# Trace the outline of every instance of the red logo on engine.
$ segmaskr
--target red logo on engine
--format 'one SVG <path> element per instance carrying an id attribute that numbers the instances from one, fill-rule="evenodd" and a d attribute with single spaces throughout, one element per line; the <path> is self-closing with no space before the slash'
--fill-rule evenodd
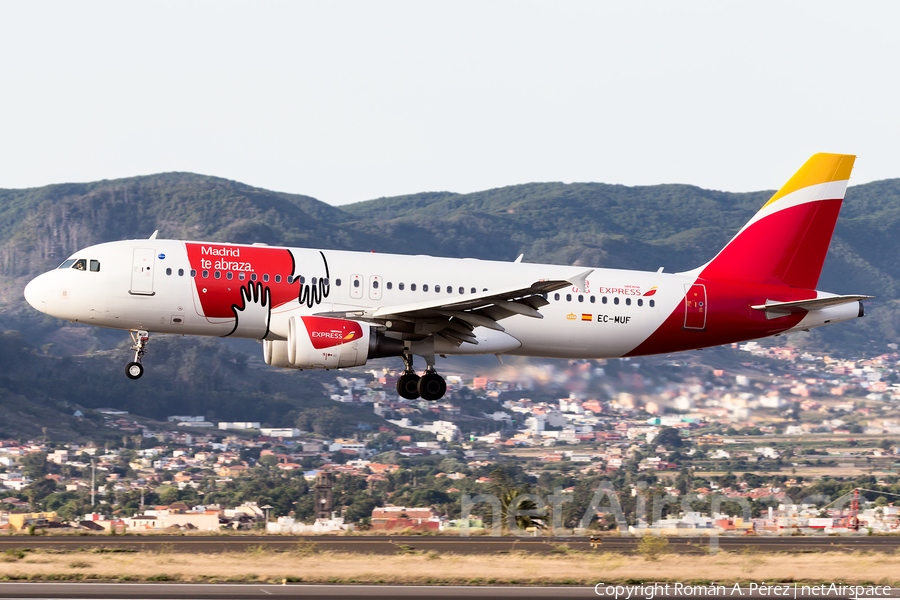
<path id="1" fill-rule="evenodd" d="M 348 343 L 362 338 L 362 329 L 359 323 L 347 320 L 324 317 L 305 316 L 301 318 L 307 330 L 312 344 L 315 349 L 322 349 Z"/>

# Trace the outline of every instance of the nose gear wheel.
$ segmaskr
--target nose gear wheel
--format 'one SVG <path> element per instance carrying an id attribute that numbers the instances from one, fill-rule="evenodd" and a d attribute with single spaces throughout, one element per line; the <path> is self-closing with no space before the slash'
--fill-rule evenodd
<path id="1" fill-rule="evenodd" d="M 126 376 L 130 379 L 134 380 L 138 379 L 143 375 L 144 371 L 142 364 L 142 358 L 146 351 L 146 347 L 149 342 L 149 332 L 145 331 L 130 332 L 133 343 L 131 349 L 135 351 L 134 360 L 126 365 Z"/>

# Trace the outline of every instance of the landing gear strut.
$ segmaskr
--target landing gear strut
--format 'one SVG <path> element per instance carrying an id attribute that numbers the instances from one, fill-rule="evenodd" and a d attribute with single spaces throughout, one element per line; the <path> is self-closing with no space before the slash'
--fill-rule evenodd
<path id="1" fill-rule="evenodd" d="M 397 381 L 397 392 L 403 398 L 411 400 L 419 398 L 428 401 L 434 401 L 443 397 L 446 391 L 446 381 L 434 370 L 433 355 L 429 362 L 429 356 L 425 357 L 428 364 L 424 375 L 420 377 L 413 368 L 412 354 L 406 353 L 402 355 L 405 366 L 404 372 Z"/>
<path id="2" fill-rule="evenodd" d="M 413 358 L 411 354 L 405 353 L 402 356 L 405 366 L 404 374 L 398 379 L 396 388 L 398 393 L 402 398 L 412 400 L 417 399 L 420 395 L 418 391 L 418 386 L 420 378 L 413 368 Z"/>
<path id="3" fill-rule="evenodd" d="M 127 377 L 134 380 L 139 378 L 143 375 L 144 369 L 142 365 L 142 357 L 146 351 L 146 347 L 149 341 L 149 333 L 146 331 L 130 332 L 133 342 L 131 349 L 135 351 L 134 361 L 130 362 L 126 367 L 126 373 Z"/>

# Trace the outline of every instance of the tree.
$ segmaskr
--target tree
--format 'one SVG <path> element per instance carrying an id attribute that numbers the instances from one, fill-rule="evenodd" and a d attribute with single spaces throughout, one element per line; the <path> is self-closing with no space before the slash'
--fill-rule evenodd
<path id="1" fill-rule="evenodd" d="M 33 452 L 24 456 L 20 461 L 23 471 L 24 476 L 34 480 L 42 479 L 47 473 L 47 466 L 46 453 L 42 452 Z"/>
<path id="2" fill-rule="evenodd" d="M 657 444 L 665 446 L 667 448 L 679 448 L 683 446 L 683 441 L 677 429 L 671 427 L 667 427 L 661 430 L 655 441 Z"/>
<path id="3" fill-rule="evenodd" d="M 266 454 L 268 455 L 262 456 L 259 460 L 259 464 L 268 468 L 276 467 L 279 462 L 277 456 L 270 454 Z"/>

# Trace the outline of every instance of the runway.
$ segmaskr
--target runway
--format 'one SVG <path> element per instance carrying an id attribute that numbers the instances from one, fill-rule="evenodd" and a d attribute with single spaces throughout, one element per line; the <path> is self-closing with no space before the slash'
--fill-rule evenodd
<path id="1" fill-rule="evenodd" d="M 217 536 L 124 535 L 120 536 L 96 535 L 91 536 L 0 536 L 0 552 L 14 548 L 46 548 L 58 551 L 101 548 L 123 551 L 163 551 L 193 553 L 241 552 L 261 547 L 271 551 L 292 551 L 303 545 L 311 550 L 387 555 L 416 551 L 462 554 L 468 555 L 519 552 L 551 554 L 567 550 L 628 553 L 635 553 L 640 539 L 632 537 L 604 537 L 598 544 L 585 537 L 496 537 L 416 536 L 248 536 L 241 535 Z M 891 553 L 900 550 L 900 537 L 855 536 L 851 537 L 743 537 L 670 537 L 667 550 L 676 553 L 708 553 L 711 542 L 723 551 L 792 552 L 859 551 Z"/>
<path id="2" fill-rule="evenodd" d="M 24 598 L 52 598 L 82 600 L 107 600 L 123 599 L 136 600 L 188 599 L 205 600 L 235 600 L 272 598 L 314 600 L 334 600 L 366 598 L 431 598 L 477 600 L 503 598 L 546 599 L 583 598 L 597 597 L 591 587 L 518 587 L 420 586 L 278 585 L 182 584 L 89 584 L 0 583 L 0 599 Z"/>
<path id="3" fill-rule="evenodd" d="M 0 599 L 27 599 L 108 600 L 128 599 L 133 600 L 188 600 L 256 600 L 270 598 L 310 600 L 346 600 L 364 598 L 440 598 L 446 600 L 487 600 L 513 598 L 551 600 L 573 598 L 606 598 L 615 599 L 615 595 L 607 595 L 602 587 L 595 591 L 594 587 L 424 586 L 279 585 L 229 584 L 103 584 L 81 583 L 77 584 L 47 583 L 0 583 Z M 797 599 L 822 598 L 823 594 L 783 586 L 774 595 L 770 589 L 756 590 L 745 587 L 738 590 L 726 586 L 716 597 L 752 600 L 771 600 L 773 595 Z M 709 598 L 711 594 L 700 591 L 694 593 L 672 591 L 654 591 L 653 598 Z M 864 598 L 900 598 L 900 588 L 890 588 Z M 841 600 L 853 598 L 853 593 L 827 594 L 828 600 Z M 633 593 L 629 599 L 649 598 L 648 594 Z"/>

